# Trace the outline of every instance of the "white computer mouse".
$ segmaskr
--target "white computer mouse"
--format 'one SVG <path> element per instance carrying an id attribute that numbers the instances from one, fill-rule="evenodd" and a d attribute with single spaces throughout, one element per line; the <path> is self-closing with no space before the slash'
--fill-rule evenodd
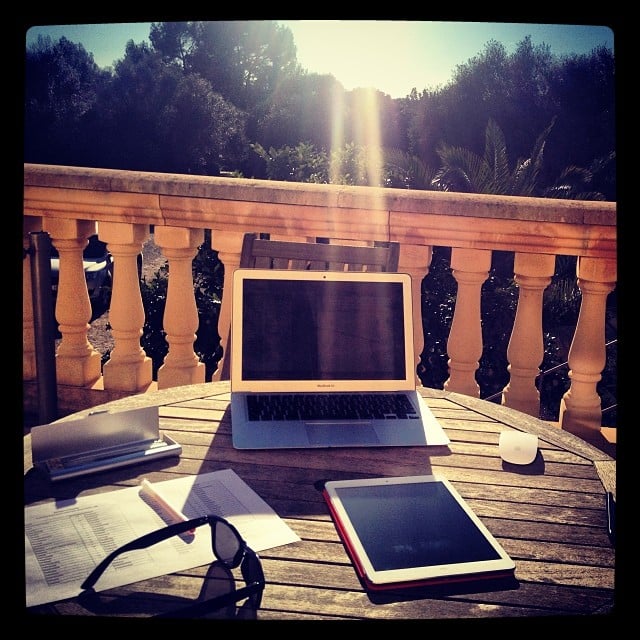
<path id="1" fill-rule="evenodd" d="M 538 448 L 538 438 L 536 435 L 518 431 L 501 431 L 499 439 L 499 452 L 502 459 L 506 462 L 513 464 L 524 465 L 532 463 L 536 457 Z"/>

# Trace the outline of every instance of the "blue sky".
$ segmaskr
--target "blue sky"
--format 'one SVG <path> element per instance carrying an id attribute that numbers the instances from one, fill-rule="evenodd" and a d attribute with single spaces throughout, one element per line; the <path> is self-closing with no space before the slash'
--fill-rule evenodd
<path id="1" fill-rule="evenodd" d="M 414 87 L 419 91 L 434 88 L 449 81 L 456 67 L 482 52 L 487 42 L 497 39 L 510 53 L 525 36 L 530 35 L 534 45 L 547 44 L 555 55 L 588 53 L 595 47 L 603 45 L 615 51 L 614 32 L 606 25 L 474 22 L 355 20 L 299 20 L 295 21 L 280 21 L 292 30 L 299 63 L 309 72 L 332 74 L 348 90 L 358 87 L 374 87 L 396 98 L 405 97 Z M 72 25 L 33 26 L 26 33 L 26 44 L 33 42 L 39 34 L 48 35 L 55 41 L 64 36 L 70 41 L 83 44 L 99 66 L 104 67 L 123 57 L 127 41 L 141 42 L 148 39 L 150 22 Z"/>

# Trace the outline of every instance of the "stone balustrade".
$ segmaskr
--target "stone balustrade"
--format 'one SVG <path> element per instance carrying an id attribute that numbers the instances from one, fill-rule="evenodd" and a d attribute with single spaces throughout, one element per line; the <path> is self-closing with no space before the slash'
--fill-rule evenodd
<path id="1" fill-rule="evenodd" d="M 602 428 L 601 401 L 596 389 L 605 364 L 605 303 L 617 280 L 616 203 L 281 182 L 236 178 L 194 176 L 59 166 L 24 164 L 24 248 L 29 248 L 29 232 L 46 231 L 60 254 L 60 275 L 56 313 L 62 338 L 56 352 L 58 399 L 61 411 L 73 411 L 126 395 L 153 389 L 204 382 L 205 368 L 192 349 L 198 320 L 190 266 L 206 229 L 212 230 L 212 244 L 225 268 L 224 291 L 231 291 L 231 274 L 238 265 L 243 234 L 248 231 L 268 232 L 274 237 L 368 241 L 389 240 L 401 242 L 399 269 L 413 276 L 415 326 L 422 327 L 421 282 L 429 270 L 433 246 L 451 247 L 451 271 L 458 285 L 454 315 L 447 346 L 449 373 L 445 389 L 473 396 L 480 395 L 475 376 L 483 348 L 480 310 L 482 285 L 488 277 L 493 251 L 514 251 L 514 278 L 519 288 L 518 306 L 507 354 L 510 379 L 502 394 L 502 403 L 537 417 L 541 403 L 535 383 L 543 357 L 542 296 L 553 275 L 557 256 L 577 256 L 577 280 L 582 294 L 581 309 L 569 355 L 570 386 L 560 406 L 560 427 L 587 438 Z M 169 261 L 170 271 L 164 324 L 169 350 L 154 382 L 150 360 L 140 346 L 144 316 L 136 260 L 152 225 L 155 241 Z M 114 258 L 113 292 L 109 316 L 115 346 L 101 371 L 100 356 L 87 339 L 91 310 L 82 269 L 82 251 L 93 232 L 106 242 Z M 23 378 L 26 403 L 34 403 L 38 392 L 29 254 L 23 264 Z M 230 297 L 223 295 L 218 325 L 224 349 L 230 320 Z M 413 336 L 417 363 L 425 343 L 421 330 Z"/>

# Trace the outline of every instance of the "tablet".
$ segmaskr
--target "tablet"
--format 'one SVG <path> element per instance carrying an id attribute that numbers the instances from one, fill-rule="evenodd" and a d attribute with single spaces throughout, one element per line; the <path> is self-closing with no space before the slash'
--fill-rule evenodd
<path id="1" fill-rule="evenodd" d="M 512 576 L 516 565 L 446 478 L 438 475 L 377 478 L 325 482 L 323 493 L 336 527 L 359 576 L 368 589 L 392 589 L 459 581 Z"/>

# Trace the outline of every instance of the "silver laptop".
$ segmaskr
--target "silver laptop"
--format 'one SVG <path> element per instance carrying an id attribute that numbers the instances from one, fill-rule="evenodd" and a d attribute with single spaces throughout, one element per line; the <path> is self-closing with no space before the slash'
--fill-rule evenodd
<path id="1" fill-rule="evenodd" d="M 411 280 L 409 275 L 394 273 L 238 269 L 234 272 L 231 339 L 231 413 L 233 446 L 239 449 L 405 446 L 447 445 L 450 441 L 416 389 L 413 337 Z"/>

